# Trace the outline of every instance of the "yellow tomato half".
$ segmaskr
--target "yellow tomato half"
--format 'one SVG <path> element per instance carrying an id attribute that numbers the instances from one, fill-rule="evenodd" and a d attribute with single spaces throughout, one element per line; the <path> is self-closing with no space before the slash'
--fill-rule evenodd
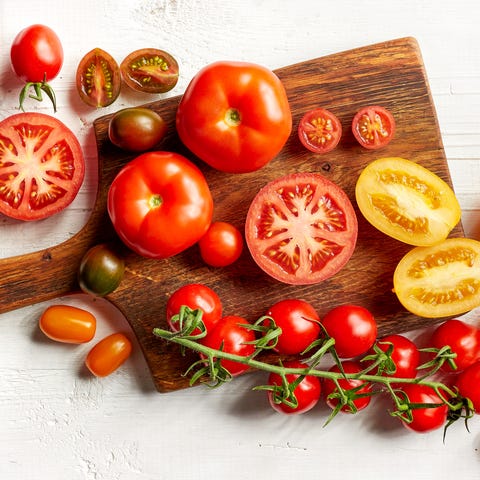
<path id="1" fill-rule="evenodd" d="M 426 247 L 415 247 L 402 258 L 395 269 L 393 280 L 394 290 L 399 300 L 405 308 L 414 314 L 422 317 L 437 318 L 459 315 L 480 306 L 480 242 L 472 239 L 460 238 L 451 238 L 432 246 Z"/>
<path id="2" fill-rule="evenodd" d="M 459 221 L 461 217 L 461 210 L 457 199 L 451 187 L 433 172 L 412 161 L 396 157 L 378 159 L 369 164 L 360 175 L 357 181 L 355 194 L 359 209 L 366 219 L 375 227 L 391 237 L 408 244 L 418 246 L 429 246 L 444 240 Z"/>

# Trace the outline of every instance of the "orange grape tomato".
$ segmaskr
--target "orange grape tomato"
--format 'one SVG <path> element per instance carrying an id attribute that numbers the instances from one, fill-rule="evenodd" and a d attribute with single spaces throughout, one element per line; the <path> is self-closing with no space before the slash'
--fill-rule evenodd
<path id="1" fill-rule="evenodd" d="M 121 366 L 130 356 L 132 349 L 131 341 L 122 333 L 114 333 L 99 341 L 89 352 L 85 361 L 87 367 L 96 377 L 104 377 L 109 375 Z"/>

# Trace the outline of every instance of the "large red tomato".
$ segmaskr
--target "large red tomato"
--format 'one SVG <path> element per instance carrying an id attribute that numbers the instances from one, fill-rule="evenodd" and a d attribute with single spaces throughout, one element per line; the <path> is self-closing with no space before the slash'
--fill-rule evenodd
<path id="1" fill-rule="evenodd" d="M 49 115 L 38 113 L 18 113 L 10 116 L 0 122 L 0 213 L 16 219 L 25 220 L 36 220 L 48 217 L 64 209 L 74 200 L 83 182 L 85 169 L 84 159 L 81 147 L 75 135 L 60 121 Z"/>
<path id="2" fill-rule="evenodd" d="M 296 173 L 274 180 L 261 189 L 252 202 L 248 211 L 245 228 L 246 243 L 255 262 L 270 276 L 282 282 L 290 284 L 315 284 L 332 276 L 344 266 L 353 254 L 356 243 L 358 230 L 356 214 L 347 194 L 338 186 L 318 173 Z"/>
<path id="3" fill-rule="evenodd" d="M 182 141 L 193 153 L 212 167 L 225 172 L 236 173 L 255 171 L 265 165 L 280 152 L 291 132 L 292 126 L 292 118 L 287 96 L 283 84 L 273 72 L 259 65 L 240 62 L 216 62 L 205 67 L 194 77 L 185 92 L 178 108 L 176 119 L 177 130 Z"/>
<path id="4" fill-rule="evenodd" d="M 184 157 L 176 153 L 157 151 L 140 155 L 123 167 L 110 186 L 107 205 L 109 214 L 115 229 L 121 239 L 127 246 L 140 255 L 151 258 L 166 258 L 177 254 L 196 243 L 206 232 L 210 225 L 213 211 L 213 201 L 209 187 L 204 176 L 194 164 Z"/>

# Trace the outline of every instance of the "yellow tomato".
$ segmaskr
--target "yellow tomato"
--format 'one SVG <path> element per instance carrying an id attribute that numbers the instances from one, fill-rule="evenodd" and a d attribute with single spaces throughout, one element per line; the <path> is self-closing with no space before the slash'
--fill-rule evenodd
<path id="1" fill-rule="evenodd" d="M 431 318 L 454 316 L 464 313 L 480 306 L 480 242 L 471 239 L 461 238 L 451 238 L 432 246 L 426 247 L 415 247 L 402 258 L 395 269 L 393 280 L 394 290 L 399 300 L 405 308 L 415 315 Z"/>
<path id="2" fill-rule="evenodd" d="M 391 237 L 408 244 L 418 246 L 429 246 L 444 240 L 459 221 L 461 217 L 461 210 L 457 199 L 451 187 L 433 172 L 412 161 L 396 157 L 378 159 L 369 164 L 360 175 L 357 181 L 355 193 L 358 206 L 365 218 L 375 227 Z"/>

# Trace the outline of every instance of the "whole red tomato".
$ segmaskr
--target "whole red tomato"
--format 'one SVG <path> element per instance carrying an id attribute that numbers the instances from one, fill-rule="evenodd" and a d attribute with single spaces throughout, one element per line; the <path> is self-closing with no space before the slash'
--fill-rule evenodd
<path id="1" fill-rule="evenodd" d="M 240 62 L 216 62 L 205 67 L 192 79 L 185 92 L 177 110 L 176 125 L 181 140 L 193 153 L 212 167 L 225 172 L 238 173 L 255 171 L 265 165 L 280 152 L 291 132 L 292 126 L 292 118 L 287 96 L 283 84 L 273 72 L 264 67 L 255 64 Z"/>
<path id="2" fill-rule="evenodd" d="M 322 324 L 330 337 L 335 338 L 335 348 L 340 358 L 352 358 L 366 353 L 372 346 L 376 340 L 377 332 L 377 325 L 373 316 L 366 308 L 359 306 L 346 304 L 334 308 L 325 315 L 322 320 Z"/>
<path id="3" fill-rule="evenodd" d="M 472 401 L 474 410 L 478 414 L 480 414 L 480 361 L 477 361 L 468 367 L 458 375 L 455 381 L 455 385 L 462 396 L 468 398 Z"/>
<path id="4" fill-rule="evenodd" d="M 113 181 L 109 189 L 107 206 L 109 214 L 115 229 L 121 239 L 127 246 L 140 255 L 151 258 L 166 258 L 177 254 L 196 243 L 206 232 L 210 225 L 213 211 L 213 201 L 209 187 L 201 171 L 191 162 L 181 155 L 168 152 L 157 151 L 143 154 L 137 157 L 122 168 Z"/>
<path id="5" fill-rule="evenodd" d="M 214 267 L 225 267 L 235 262 L 240 256 L 243 250 L 243 237 L 239 230 L 232 224 L 225 222 L 213 222 L 207 232 L 199 241 L 199 247 L 202 259 L 207 264 Z"/>

